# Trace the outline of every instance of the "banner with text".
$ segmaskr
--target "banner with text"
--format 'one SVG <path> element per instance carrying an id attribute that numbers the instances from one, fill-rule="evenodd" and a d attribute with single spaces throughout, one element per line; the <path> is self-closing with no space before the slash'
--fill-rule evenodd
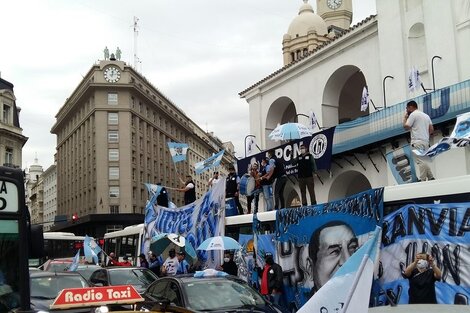
<path id="1" fill-rule="evenodd" d="M 314 156 L 317 167 L 317 169 L 325 169 L 329 170 L 331 166 L 331 162 L 333 141 L 335 126 L 314 134 L 310 137 L 305 137 L 301 139 L 293 140 L 278 147 L 272 148 L 275 152 L 276 157 L 280 159 L 286 170 L 287 175 L 297 175 L 297 165 L 292 165 L 292 160 L 300 155 L 300 145 L 303 144 L 307 147 L 308 151 Z M 251 164 L 256 163 L 261 164 L 261 159 L 267 156 L 267 150 L 237 161 L 238 175 L 241 176 L 247 173 Z"/>
<path id="2" fill-rule="evenodd" d="M 398 184 L 402 184 L 416 182 L 417 180 L 416 172 L 415 167 L 411 153 L 411 148 L 408 144 L 395 150 L 388 152 L 386 156 L 389 167 L 395 179 Z"/>
<path id="3" fill-rule="evenodd" d="M 277 262 L 282 266 L 284 275 L 284 293 L 289 309 L 299 309 L 309 298 L 315 292 L 329 280 L 340 266 L 368 239 L 369 232 L 375 231 L 376 225 L 381 225 L 383 213 L 383 188 L 365 191 L 337 201 L 311 206 L 279 210 L 276 217 L 276 228 Z"/>
<path id="4" fill-rule="evenodd" d="M 147 202 L 144 227 L 144 241 L 142 251 L 147 254 L 150 244 L 150 239 L 158 233 L 174 233 L 182 236 L 196 248 L 207 238 L 215 236 L 222 235 L 224 230 L 225 204 L 225 183 L 217 183 L 203 197 L 190 204 L 177 208 L 167 208 L 159 206 L 155 206 L 151 201 Z M 197 250 L 197 256 L 200 261 L 209 265 L 214 264 L 217 253 L 210 253 L 201 250 Z"/>
<path id="5" fill-rule="evenodd" d="M 442 271 L 442 278 L 440 282 L 436 282 L 436 294 L 438 303 L 447 304 L 469 304 L 470 296 L 470 203 L 454 203 L 450 204 L 408 205 L 384 217 L 381 256 L 381 269 L 379 279 L 381 288 L 375 296 L 378 305 L 384 305 L 389 303 L 385 294 L 396 303 L 403 304 L 408 304 L 408 280 L 401 275 L 407 266 L 414 261 L 416 254 L 421 253 L 426 253 L 433 256 L 436 264 Z"/>

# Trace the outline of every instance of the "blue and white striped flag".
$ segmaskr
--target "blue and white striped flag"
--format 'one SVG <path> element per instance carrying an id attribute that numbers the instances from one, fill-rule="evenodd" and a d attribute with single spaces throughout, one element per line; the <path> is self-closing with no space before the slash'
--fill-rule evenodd
<path id="1" fill-rule="evenodd" d="M 369 100 L 370 102 L 369 95 L 366 85 L 365 87 L 364 85 L 361 100 L 361 111 L 366 111 L 368 109 L 369 105 Z"/>
<path id="2" fill-rule="evenodd" d="M 79 249 L 73 259 L 72 263 L 68 270 L 69 271 L 76 271 L 78 267 L 79 263 L 80 255 L 80 251 Z"/>
<path id="3" fill-rule="evenodd" d="M 203 172 L 219 165 L 222 159 L 225 150 L 221 150 L 221 151 L 205 160 L 197 163 L 195 164 L 195 168 L 196 174 L 200 174 Z"/>
<path id="4" fill-rule="evenodd" d="M 410 92 L 420 88 L 421 84 L 420 74 L 418 69 L 417 69 L 413 66 L 410 71 L 409 75 L 408 84 L 408 88 Z"/>
<path id="5" fill-rule="evenodd" d="M 84 241 L 84 253 L 86 258 L 92 258 L 94 263 L 98 265 L 98 254 L 103 250 L 96 244 L 95 240 L 86 235 Z"/>
<path id="6" fill-rule="evenodd" d="M 377 226 L 370 239 L 345 262 L 328 282 L 317 291 L 298 311 L 298 313 L 323 312 L 356 313 L 368 313 L 369 300 L 375 265 L 378 261 L 378 257 L 381 235 L 381 228 Z"/>
<path id="7" fill-rule="evenodd" d="M 187 160 L 186 159 L 187 151 L 189 147 L 189 145 L 185 143 L 167 142 L 168 146 L 174 163 Z"/>

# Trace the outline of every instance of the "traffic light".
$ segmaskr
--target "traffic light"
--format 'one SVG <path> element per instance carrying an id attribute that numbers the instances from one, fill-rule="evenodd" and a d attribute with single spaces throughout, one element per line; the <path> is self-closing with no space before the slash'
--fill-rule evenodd
<path id="1" fill-rule="evenodd" d="M 78 220 L 78 215 L 79 214 L 75 213 L 72 215 L 72 223 L 76 223 Z"/>

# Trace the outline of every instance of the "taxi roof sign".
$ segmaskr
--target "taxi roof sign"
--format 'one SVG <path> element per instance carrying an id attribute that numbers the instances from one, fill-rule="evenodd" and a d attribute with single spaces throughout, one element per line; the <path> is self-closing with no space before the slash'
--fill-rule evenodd
<path id="1" fill-rule="evenodd" d="M 71 288 L 63 289 L 56 298 L 49 308 L 54 309 L 63 309 L 87 306 L 99 306 L 109 304 L 132 304 L 138 302 L 144 301 L 144 300 L 132 285 L 122 285 L 120 286 L 90 287 L 86 288 Z"/>

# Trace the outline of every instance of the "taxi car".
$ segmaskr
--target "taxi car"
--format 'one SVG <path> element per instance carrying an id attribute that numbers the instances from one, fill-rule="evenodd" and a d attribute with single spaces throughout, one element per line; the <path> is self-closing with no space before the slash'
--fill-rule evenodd
<path id="1" fill-rule="evenodd" d="M 150 310 L 152 307 L 152 303 L 157 303 L 161 301 L 167 301 L 176 306 L 182 307 L 197 312 L 255 312 L 278 313 L 283 312 L 282 309 L 266 300 L 261 294 L 244 281 L 234 276 L 215 276 L 195 277 L 196 275 L 186 274 L 188 275 L 169 276 L 160 278 L 150 285 L 142 295 L 145 300 L 141 306 L 141 310 Z"/>

